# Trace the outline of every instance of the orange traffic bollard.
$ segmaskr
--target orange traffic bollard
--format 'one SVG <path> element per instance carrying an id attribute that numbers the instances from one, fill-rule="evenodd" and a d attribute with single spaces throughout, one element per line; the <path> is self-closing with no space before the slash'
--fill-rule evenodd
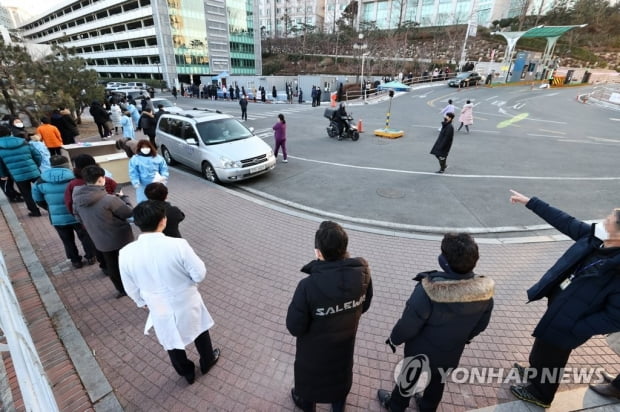
<path id="1" fill-rule="evenodd" d="M 332 93 L 330 96 L 330 106 L 332 107 L 336 107 L 337 94 L 336 93 Z"/>
<path id="2" fill-rule="evenodd" d="M 359 133 L 362 133 L 363 131 L 363 126 L 362 121 L 360 118 L 357 123 L 357 129 Z"/>

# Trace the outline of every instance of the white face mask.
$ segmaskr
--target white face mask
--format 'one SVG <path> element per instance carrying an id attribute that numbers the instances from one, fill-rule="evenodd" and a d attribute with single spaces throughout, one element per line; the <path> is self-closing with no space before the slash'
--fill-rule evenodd
<path id="1" fill-rule="evenodd" d="M 147 147 L 144 147 L 140 149 L 141 153 L 146 154 L 144 155 L 150 154 L 151 150 L 151 149 Z"/>
<path id="2" fill-rule="evenodd" d="M 603 223 L 598 223 L 596 224 L 595 225 L 595 229 L 594 236 L 599 239 L 603 241 L 605 241 L 609 239 L 609 234 L 605 228 Z"/>
<path id="3" fill-rule="evenodd" d="M 22 122 L 16 122 L 15 121 L 14 126 L 18 128 L 23 128 L 24 126 Z"/>

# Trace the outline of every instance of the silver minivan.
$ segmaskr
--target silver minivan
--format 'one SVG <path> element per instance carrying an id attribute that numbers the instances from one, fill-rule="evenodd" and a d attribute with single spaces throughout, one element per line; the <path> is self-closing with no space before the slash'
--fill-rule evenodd
<path id="1" fill-rule="evenodd" d="M 172 165 L 178 162 L 201 172 L 204 178 L 213 182 L 236 182 L 266 173 L 275 168 L 276 161 L 271 147 L 240 122 L 231 116 L 215 112 L 198 110 L 191 110 L 180 114 L 167 113 L 162 115 L 158 122 L 156 130 L 156 142 L 167 164 Z"/>

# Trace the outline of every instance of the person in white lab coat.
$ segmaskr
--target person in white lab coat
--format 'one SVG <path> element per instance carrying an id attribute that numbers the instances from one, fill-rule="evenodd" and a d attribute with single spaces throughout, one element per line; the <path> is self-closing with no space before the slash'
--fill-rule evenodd
<path id="1" fill-rule="evenodd" d="M 205 278 L 207 268 L 185 239 L 167 237 L 162 233 L 166 225 L 165 202 L 149 200 L 136 205 L 133 214 L 135 223 L 143 233 L 139 236 L 138 240 L 121 249 L 119 259 L 121 278 L 127 294 L 140 307 L 147 307 L 149 311 L 145 333 L 153 326 L 157 337 L 160 343 L 168 353 L 174 369 L 191 384 L 195 381 L 195 364 L 186 357 L 185 346 L 193 341 L 200 356 L 200 369 L 204 375 L 219 359 L 220 349 L 213 349 L 208 329 L 215 325 L 198 291 L 197 284 Z"/>

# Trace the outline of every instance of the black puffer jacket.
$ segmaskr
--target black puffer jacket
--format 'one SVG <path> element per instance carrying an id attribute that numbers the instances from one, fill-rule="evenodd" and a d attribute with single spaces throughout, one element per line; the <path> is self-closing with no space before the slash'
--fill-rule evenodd
<path id="1" fill-rule="evenodd" d="M 345 399 L 351 388 L 354 347 L 356 334 L 360 317 L 370 306 L 373 292 L 370 272 L 367 262 L 362 258 L 347 258 L 343 260 L 329 262 L 316 260 L 311 262 L 301 269 L 310 275 L 300 281 L 288 310 L 286 322 L 288 329 L 292 335 L 297 337 L 297 347 L 295 363 L 295 387 L 298 394 L 305 400 L 323 403 L 337 402 Z"/>
<path id="2" fill-rule="evenodd" d="M 535 329 L 532 335 L 551 344 L 568 349 L 575 349 L 594 335 L 612 333 L 620 331 L 620 248 L 601 248 L 602 241 L 594 236 L 594 226 L 581 221 L 533 196 L 526 206 L 555 228 L 575 241 L 569 248 L 527 293 L 529 300 L 534 301 L 546 297 L 550 298 L 548 307 Z M 578 268 L 582 267 L 584 261 L 593 253 L 605 260 L 596 271 L 576 277 L 564 290 L 559 289 L 559 285 Z"/>
<path id="3" fill-rule="evenodd" d="M 102 107 L 100 103 L 94 101 L 91 105 L 89 112 L 97 124 L 101 124 L 109 120 L 110 120 L 110 114 Z"/>
<path id="4" fill-rule="evenodd" d="M 457 366 L 466 344 L 485 329 L 489 322 L 493 306 L 494 283 L 492 279 L 472 273 L 465 275 L 432 271 L 419 274 L 413 279 L 419 281 L 407 303 L 401 318 L 394 327 L 390 338 L 394 345 L 405 343 L 405 356 L 424 355 L 428 356 L 432 368 L 449 368 Z"/>

